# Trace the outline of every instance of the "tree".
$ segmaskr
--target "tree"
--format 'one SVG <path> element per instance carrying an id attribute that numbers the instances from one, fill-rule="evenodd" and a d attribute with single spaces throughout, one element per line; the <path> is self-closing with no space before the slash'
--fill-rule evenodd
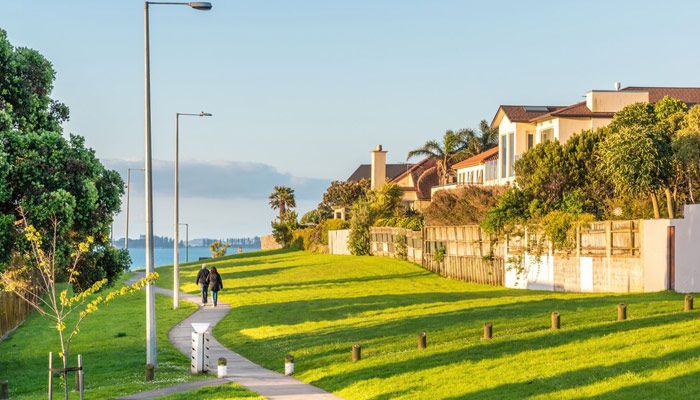
<path id="1" fill-rule="evenodd" d="M 350 227 L 351 231 L 348 240 L 348 244 L 352 255 L 368 255 L 370 252 L 370 229 L 375 219 L 374 212 L 370 202 L 365 200 L 360 200 L 354 204 L 351 213 Z"/>
<path id="2" fill-rule="evenodd" d="M 401 206 L 403 191 L 400 186 L 394 183 L 388 183 L 370 193 L 369 199 L 373 210 L 373 214 L 378 218 L 388 218 L 394 216 L 398 216 L 402 208 Z"/>
<path id="3" fill-rule="evenodd" d="M 492 129 L 489 123 L 485 120 L 481 120 L 479 124 L 479 129 L 478 140 L 479 148 L 477 154 L 497 146 L 499 141 L 499 133 L 498 129 Z"/>
<path id="4" fill-rule="evenodd" d="M 454 225 L 477 224 L 481 223 L 485 217 L 487 211 L 496 204 L 500 195 L 504 192 L 504 188 L 500 186 L 489 188 L 477 186 L 469 186 L 456 190 L 443 190 L 436 192 L 433 196 L 430 205 L 424 210 L 425 219 L 428 225 Z"/>
<path id="5" fill-rule="evenodd" d="M 299 225 L 297 221 L 298 215 L 295 211 L 286 211 L 284 214 L 274 220 L 271 224 L 273 231 L 273 237 L 275 238 L 276 242 L 286 247 L 291 245 L 293 237 L 293 231 L 299 228 Z"/>
<path id="6" fill-rule="evenodd" d="M 320 210 L 316 209 L 308 211 L 309 212 L 304 213 L 300 220 L 300 224 L 319 224 L 324 218 L 323 214 Z"/>
<path id="7" fill-rule="evenodd" d="M 693 191 L 693 181 L 700 180 L 700 106 L 697 105 L 692 107 L 684 118 L 681 129 L 677 133 L 673 139 L 672 145 L 675 159 L 682 175 L 687 179 L 688 189 L 688 194 L 691 202 L 695 203 Z"/>
<path id="8" fill-rule="evenodd" d="M 645 195 L 651 199 L 655 218 L 660 218 L 660 214 L 656 191 L 662 188 L 668 189 L 666 185 L 672 166 L 672 152 L 670 139 L 665 135 L 639 125 L 620 129 L 608 135 L 601 145 L 600 152 L 600 166 L 615 190 L 619 194 L 629 194 L 634 196 Z M 668 207 L 669 217 L 673 219 L 673 208 L 669 198 Z"/>
<path id="9" fill-rule="evenodd" d="M 212 253 L 212 258 L 221 257 L 225 256 L 227 250 L 230 246 L 230 244 L 228 243 L 223 243 L 223 245 L 220 241 L 216 241 L 210 245 L 210 250 Z"/>
<path id="10" fill-rule="evenodd" d="M 94 151 L 86 147 L 83 137 L 71 135 L 68 140 L 62 135 L 61 123 L 68 119 L 69 114 L 67 106 L 50 98 L 55 73 L 50 63 L 35 50 L 13 47 L 7 39 L 5 31 L 0 30 L 0 182 L 0 269 L 7 268 L 13 256 L 27 250 L 25 242 L 11 223 L 21 219 L 17 211 L 20 206 L 36 220 L 35 227 L 40 230 L 52 229 L 47 216 L 55 213 L 61 222 L 56 239 L 56 255 L 59 268 L 65 267 L 72 251 L 70 241 L 93 237 L 94 245 L 79 261 L 77 268 L 80 273 L 73 284 L 76 290 L 89 287 L 98 280 L 105 278 L 110 282 L 131 265 L 126 251 L 113 249 L 109 240 L 110 227 L 114 216 L 120 210 L 120 197 L 123 192 L 123 182 L 118 173 L 106 169 L 96 157 Z M 59 280 L 67 276 L 65 271 L 59 271 Z M 110 266 L 108 270 L 103 267 L 103 261 Z"/>
<path id="11" fill-rule="evenodd" d="M 435 160 L 439 184 L 442 185 L 447 184 L 449 176 L 451 176 L 450 168 L 453 164 L 479 152 L 478 139 L 475 133 L 470 129 L 463 129 L 456 132 L 449 130 L 443 135 L 442 142 L 431 140 L 420 147 L 409 152 L 407 160 L 418 156 L 431 158 Z"/>
<path id="12" fill-rule="evenodd" d="M 284 186 L 275 186 L 273 193 L 269 197 L 269 204 L 273 210 L 279 210 L 279 214 L 280 218 L 288 211 L 286 210 L 296 207 L 295 199 L 294 190 L 288 187 Z"/>
<path id="13" fill-rule="evenodd" d="M 321 213 L 323 218 L 331 218 L 333 207 L 351 207 L 357 201 L 361 199 L 366 198 L 367 194 L 370 190 L 370 180 L 366 179 L 362 179 L 359 181 L 333 181 L 327 189 L 323 196 L 322 202 L 318 204 L 318 209 Z"/>
<path id="14" fill-rule="evenodd" d="M 88 297 L 96 293 L 108 283 L 107 279 L 98 280 L 80 293 L 70 292 L 69 288 L 61 285 L 61 275 L 65 274 L 65 282 L 74 285 L 80 275 L 79 262 L 82 256 L 90 253 L 90 249 L 94 244 L 94 237 L 88 237 L 79 244 L 72 243 L 72 254 L 64 266 L 58 265 L 63 259 L 57 256 L 57 241 L 61 225 L 55 214 L 50 215 L 47 223 L 40 224 L 41 226 L 50 225 L 50 231 L 41 231 L 30 224 L 24 209 L 20 207 L 19 211 L 21 218 L 16 225 L 22 228 L 17 231 L 25 237 L 26 253 L 22 254 L 23 262 L 21 268 L 8 268 L 0 273 L 0 279 L 3 289 L 14 293 L 25 301 L 41 315 L 50 319 L 58 333 L 61 350 L 59 354 L 63 363 L 64 397 L 69 400 L 67 373 L 71 342 L 80 329 L 80 325 L 87 316 L 97 311 L 99 306 L 107 303 L 119 296 L 132 293 L 149 284 L 153 284 L 158 279 L 158 273 L 153 273 L 130 286 L 125 286 L 104 296 L 99 296 L 88 302 Z M 78 318 L 72 329 L 66 330 L 67 317 L 74 312 L 78 313 Z"/>

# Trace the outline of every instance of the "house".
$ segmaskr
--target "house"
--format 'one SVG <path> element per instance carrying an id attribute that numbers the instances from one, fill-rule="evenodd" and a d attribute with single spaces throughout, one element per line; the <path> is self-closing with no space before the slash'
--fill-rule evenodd
<path id="1" fill-rule="evenodd" d="M 471 185 L 487 185 L 496 178 L 496 174 L 494 161 L 498 161 L 499 150 L 498 146 L 492 148 L 452 165 L 451 169 L 455 172 L 456 178 L 456 182 L 451 183 L 444 185 L 432 187 L 431 192 L 433 194 L 440 190 L 452 190 Z M 488 162 L 491 167 L 490 169 L 485 168 Z"/>
<path id="2" fill-rule="evenodd" d="M 383 149 L 381 145 L 377 145 L 374 150 L 370 151 L 370 164 L 361 164 L 348 179 L 348 181 L 359 181 L 363 179 L 370 179 L 370 186 L 372 190 L 382 187 L 385 183 L 395 183 L 403 190 L 402 203 L 405 208 L 421 211 L 430 204 L 431 188 L 438 183 L 436 164 L 433 159 L 427 158 L 415 164 L 404 163 L 398 164 L 386 164 L 386 157 L 387 151 Z M 337 207 L 333 211 L 335 219 L 347 219 L 349 210 L 345 207 Z"/>
<path id="3" fill-rule="evenodd" d="M 514 176 L 513 164 L 524 152 L 543 141 L 554 140 L 564 143 L 572 136 L 584 130 L 595 129 L 609 124 L 616 112 L 629 105 L 639 102 L 647 102 L 654 103 L 666 96 L 678 99 L 692 105 L 700 103 L 700 88 L 654 87 L 628 87 L 620 89 L 617 82 L 614 90 L 591 90 L 586 95 L 586 100 L 567 106 L 541 106 L 503 105 L 498 108 L 490 127 L 499 131 L 499 159 L 487 162 L 485 168 L 495 170 L 495 178 L 484 182 L 488 185 L 512 183 Z"/>

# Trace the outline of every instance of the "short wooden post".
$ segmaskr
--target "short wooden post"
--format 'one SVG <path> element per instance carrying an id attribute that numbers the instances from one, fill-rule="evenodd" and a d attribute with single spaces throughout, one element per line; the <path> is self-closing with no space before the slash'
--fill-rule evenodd
<path id="1" fill-rule="evenodd" d="M 560 328 L 560 313 L 555 311 L 551 315 L 551 329 L 554 330 L 559 330 Z"/>
<path id="2" fill-rule="evenodd" d="M 354 344 L 352 347 L 352 361 L 355 362 L 361 360 L 361 345 L 359 344 Z"/>
<path id="3" fill-rule="evenodd" d="M 693 310 L 693 296 L 688 294 L 688 295 L 685 296 L 685 302 L 684 309 L 685 311 L 689 311 Z"/>
<path id="4" fill-rule="evenodd" d="M 490 323 L 485 323 L 484 326 L 484 334 L 483 338 L 486 339 L 491 339 L 493 331 L 492 330 L 492 324 Z"/>
<path id="5" fill-rule="evenodd" d="M 622 303 L 618 304 L 618 321 L 626 320 L 626 308 L 627 308 L 626 304 Z"/>
<path id="6" fill-rule="evenodd" d="M 237 250 L 237 251 L 239 254 L 243 252 L 242 249 L 243 248 L 239 246 Z"/>
<path id="7" fill-rule="evenodd" d="M 49 400 L 52 400 L 53 390 L 52 386 L 53 376 L 52 370 L 53 362 L 53 353 L 49 351 L 49 370 L 48 375 L 49 373 L 48 380 L 48 396 Z"/>
<path id="8" fill-rule="evenodd" d="M 148 382 L 153 381 L 154 379 L 155 369 L 154 365 L 150 364 L 147 364 L 145 368 L 145 381 Z"/>
<path id="9" fill-rule="evenodd" d="M 426 344 L 426 333 L 424 332 L 422 332 L 418 334 L 418 345 L 417 343 L 418 349 L 424 349 L 427 347 Z"/>
<path id="10" fill-rule="evenodd" d="M 7 380 L 0 380 L 0 399 L 9 399 L 9 381 Z"/>
<path id="11" fill-rule="evenodd" d="M 80 400 L 84 400 L 84 375 L 82 359 L 82 355 L 78 354 L 78 365 L 79 371 L 78 369 L 77 375 L 79 378 L 79 388 Z"/>

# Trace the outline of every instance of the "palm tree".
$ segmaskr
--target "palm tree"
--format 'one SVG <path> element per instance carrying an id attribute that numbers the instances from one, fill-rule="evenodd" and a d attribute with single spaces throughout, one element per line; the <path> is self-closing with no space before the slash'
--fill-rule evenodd
<path id="1" fill-rule="evenodd" d="M 279 210 L 280 219 L 285 213 L 288 209 L 296 207 L 295 201 L 294 190 L 288 187 L 284 186 L 275 186 L 273 193 L 269 197 L 269 204 L 273 210 Z"/>
<path id="2" fill-rule="evenodd" d="M 473 130 L 467 128 L 455 132 L 449 129 L 443 136 L 442 143 L 434 140 L 430 140 L 420 147 L 409 152 L 407 159 L 419 156 L 435 159 L 439 184 L 442 185 L 446 184 L 449 176 L 451 175 L 450 170 L 451 165 L 468 157 L 479 153 L 481 148 L 479 137 L 475 134 Z"/>
<path id="3" fill-rule="evenodd" d="M 492 129 L 486 120 L 481 120 L 479 124 L 479 138 L 480 152 L 482 152 L 497 146 L 498 144 L 499 134 L 498 129 Z"/>

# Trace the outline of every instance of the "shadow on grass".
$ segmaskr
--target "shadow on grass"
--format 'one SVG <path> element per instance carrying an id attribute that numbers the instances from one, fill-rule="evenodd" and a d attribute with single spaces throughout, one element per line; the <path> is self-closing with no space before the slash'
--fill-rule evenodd
<path id="1" fill-rule="evenodd" d="M 534 337 L 509 339 L 503 338 L 489 342 L 482 342 L 473 346 L 453 351 L 422 356 L 405 361 L 384 364 L 379 368 L 374 366 L 322 378 L 311 383 L 326 389 L 336 391 L 357 382 L 370 379 L 387 378 L 398 374 L 444 366 L 460 361 L 466 361 L 477 362 L 481 360 L 512 356 L 522 352 L 533 351 L 565 345 L 573 341 L 579 341 L 603 336 L 607 334 L 624 332 L 647 327 L 656 327 L 696 319 L 695 315 L 691 313 L 678 313 L 625 321 L 620 323 L 612 322 L 584 328 L 561 331 L 554 334 L 547 334 L 545 341 L 541 334 Z M 398 331 L 397 326 L 404 325 L 402 320 L 395 323 L 387 324 L 380 329 L 390 332 Z M 372 328 L 372 336 L 377 335 Z"/>

